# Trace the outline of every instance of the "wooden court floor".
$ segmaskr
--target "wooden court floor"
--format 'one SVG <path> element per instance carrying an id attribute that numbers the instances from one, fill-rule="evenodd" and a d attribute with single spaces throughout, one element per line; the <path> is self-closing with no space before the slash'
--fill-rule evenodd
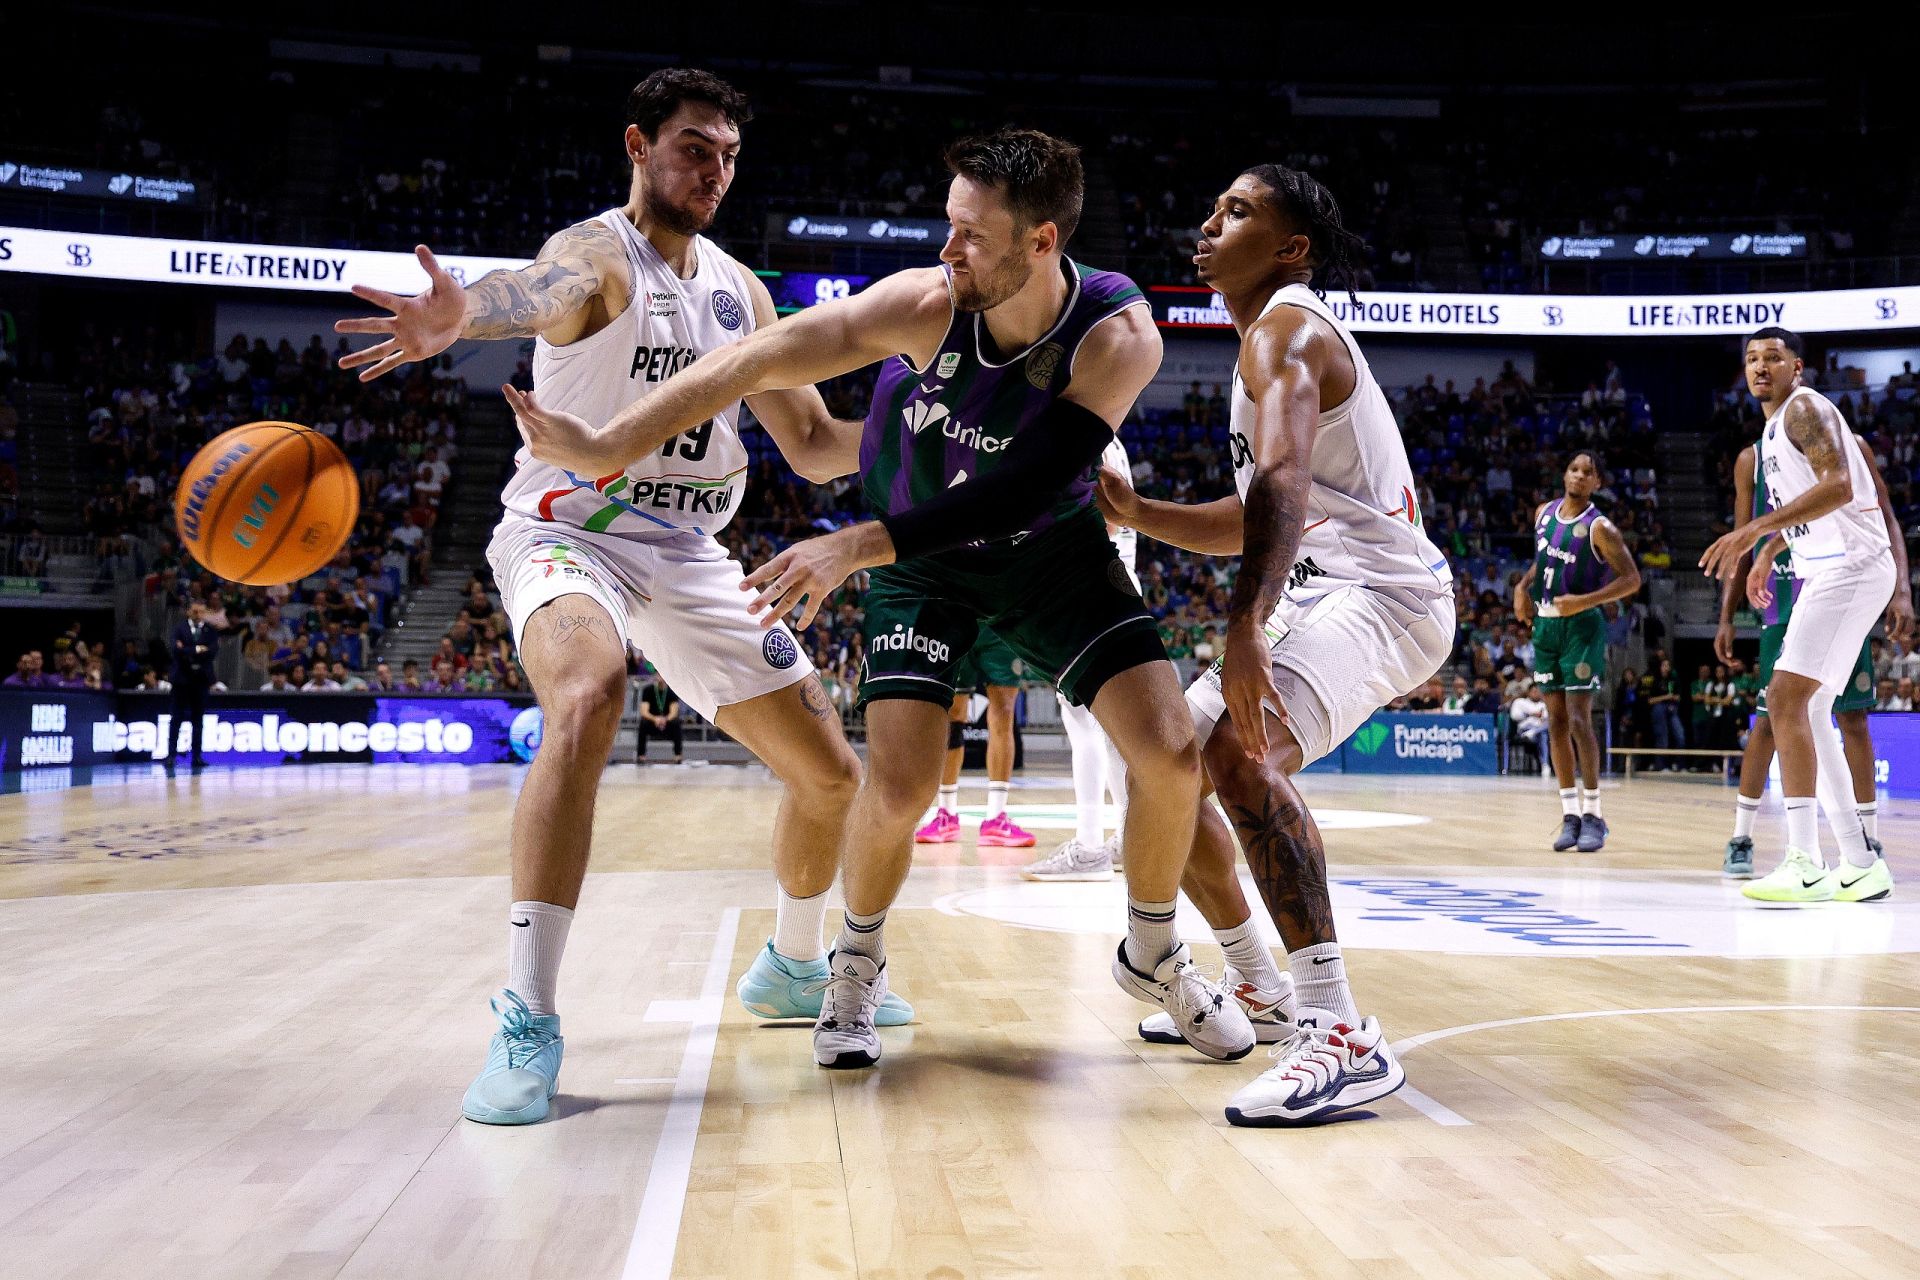
<path id="1" fill-rule="evenodd" d="M 1538 779 L 1447 783 L 1314 777 L 1307 791 L 1328 830 L 1337 907 L 1357 995 L 1398 1044 L 1410 1085 L 1367 1116 L 1297 1131 L 1234 1130 L 1221 1107 L 1266 1059 L 1223 1065 L 1136 1039 L 1137 1006 L 1106 975 L 1123 901 L 1120 885 L 1026 885 L 1013 873 L 1027 850 L 923 849 L 890 934 L 890 972 L 920 1018 L 883 1036 L 887 1056 L 875 1071 L 831 1074 L 812 1067 L 806 1026 L 756 1024 L 735 1003 L 731 987 L 772 925 L 766 854 L 775 792 L 757 769 L 611 769 L 599 805 L 596 857 L 561 978 L 567 1054 L 553 1121 L 511 1131 L 464 1123 L 457 1107 L 492 1030 L 485 998 L 503 979 L 504 829 L 518 779 L 511 768 L 316 768 L 103 777 L 90 786 L 0 796 L 0 1020 L 9 1050 L 0 1120 L 0 1275 L 30 1277 L 1182 1277 L 1916 1277 L 1920 1264 L 1920 803 L 1890 801 L 1881 831 L 1903 890 L 1892 904 L 1763 911 L 1718 879 L 1731 791 L 1653 778 L 1607 789 L 1611 847 L 1589 858 L 1547 851 L 1558 805 Z M 1048 845 L 1068 835 L 1064 778 L 1025 778 L 1015 812 Z M 1758 835 L 1777 851 L 1781 817 L 1770 804 Z"/>

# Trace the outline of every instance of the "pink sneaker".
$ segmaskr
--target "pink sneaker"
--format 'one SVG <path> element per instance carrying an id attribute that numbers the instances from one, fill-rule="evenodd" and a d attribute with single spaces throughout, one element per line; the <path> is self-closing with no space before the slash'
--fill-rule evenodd
<path id="1" fill-rule="evenodd" d="M 960 823 L 956 813 L 940 808 L 932 819 L 915 833 L 915 844 L 939 844 L 959 841 Z"/>
<path id="2" fill-rule="evenodd" d="M 978 844 L 985 846 L 1028 847 L 1035 845 L 1036 839 L 1032 834 L 1014 824 L 1008 816 L 1004 814 L 984 820 L 979 827 Z"/>

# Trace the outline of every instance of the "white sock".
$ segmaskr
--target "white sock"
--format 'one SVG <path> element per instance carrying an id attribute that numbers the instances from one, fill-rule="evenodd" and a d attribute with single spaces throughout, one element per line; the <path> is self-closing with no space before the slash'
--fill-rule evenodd
<path id="1" fill-rule="evenodd" d="M 1784 802 L 1787 826 L 1787 844 L 1789 848 L 1799 849 L 1807 853 L 1817 862 L 1823 862 L 1823 856 L 1819 848 L 1818 837 L 1818 812 L 1814 797 L 1785 797 Z"/>
<path id="2" fill-rule="evenodd" d="M 1076 810 L 1076 840 L 1088 847 L 1098 846 L 1104 839 L 1103 812 L 1106 777 L 1107 744 L 1097 722 L 1085 708 L 1074 707 L 1061 703 L 1061 720 L 1070 742 L 1072 771 Z"/>
<path id="3" fill-rule="evenodd" d="M 1289 953 L 1288 962 L 1297 997 L 1298 1007 L 1323 1009 L 1333 1014 L 1338 1021 L 1356 1026 L 1360 1020 L 1348 983 L 1339 944 L 1335 942 L 1306 947 Z"/>
<path id="4" fill-rule="evenodd" d="M 1559 793 L 1563 816 L 1577 816 L 1579 812 L 1578 802 L 1579 794 L 1577 788 L 1562 788 Z"/>
<path id="5" fill-rule="evenodd" d="M 1843 859 L 1856 868 L 1871 867 L 1875 857 L 1867 843 L 1854 796 L 1850 769 L 1845 757 L 1843 741 L 1832 719 L 1831 709 L 1837 693 L 1823 687 L 1809 702 L 1808 713 L 1816 750 L 1817 794 Z"/>
<path id="6" fill-rule="evenodd" d="M 1878 806 L 1877 800 L 1857 805 L 1857 811 L 1861 820 L 1866 836 L 1871 839 L 1877 839 L 1877 828 Z"/>
<path id="7" fill-rule="evenodd" d="M 794 897 L 777 884 L 778 900 L 775 929 L 772 941 L 774 951 L 781 957 L 798 962 L 818 961 L 824 954 L 822 938 L 828 894 L 827 889 L 806 898 Z"/>
<path id="8" fill-rule="evenodd" d="M 1743 795 L 1737 795 L 1736 814 L 1734 833 L 1734 838 L 1751 838 L 1754 823 L 1761 805 L 1761 800 L 1757 798 L 1749 798 Z"/>
<path id="9" fill-rule="evenodd" d="M 1128 963 L 1140 973 L 1151 975 L 1161 961 L 1174 951 L 1177 945 L 1174 922 L 1177 902 L 1173 900 L 1163 902 L 1139 900 L 1128 896 L 1128 929 L 1125 946 Z"/>
<path id="10" fill-rule="evenodd" d="M 1011 782 L 990 780 L 988 786 L 988 800 L 986 817 L 989 819 L 1005 815 Z"/>
<path id="11" fill-rule="evenodd" d="M 1225 959 L 1244 978 L 1265 991 L 1279 990 L 1287 985 L 1269 949 L 1260 937 L 1253 919 L 1251 915 L 1238 926 L 1224 929 L 1216 928 L 1212 932 L 1222 948 Z"/>
<path id="12" fill-rule="evenodd" d="M 958 783 L 950 785 L 941 785 L 938 790 L 938 808 L 951 813 L 958 813 Z"/>
<path id="13" fill-rule="evenodd" d="M 520 996 L 535 1015 L 555 1014 L 557 978 L 574 912 L 570 909 L 539 901 L 516 901 L 510 907 L 508 988 Z"/>
<path id="14" fill-rule="evenodd" d="M 843 926 L 835 945 L 835 951 L 845 950 L 865 956 L 879 964 L 885 961 L 885 943 L 883 929 L 887 914 L 886 909 L 871 915 L 861 915 L 846 909 L 843 916 Z"/>
<path id="15" fill-rule="evenodd" d="M 1599 817 L 1603 816 L 1601 809 L 1601 794 L 1598 789 L 1588 790 L 1583 788 L 1580 793 L 1580 809 L 1583 814 Z"/>

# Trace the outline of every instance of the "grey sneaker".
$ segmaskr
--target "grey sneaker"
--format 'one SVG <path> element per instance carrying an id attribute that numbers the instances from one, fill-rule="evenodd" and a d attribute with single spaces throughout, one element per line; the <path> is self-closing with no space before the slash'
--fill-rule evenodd
<path id="1" fill-rule="evenodd" d="M 1075 839 L 1068 839 L 1051 854 L 1022 868 L 1021 875 L 1026 880 L 1049 882 L 1108 882 L 1113 874 L 1113 865 L 1105 845 L 1088 846 Z"/>
<path id="2" fill-rule="evenodd" d="M 1723 876 L 1736 879 L 1751 879 L 1753 875 L 1753 839 L 1747 836 L 1737 836 L 1729 839 L 1726 845 L 1722 870 Z"/>
<path id="3" fill-rule="evenodd" d="M 875 1030 L 875 1012 L 887 995 L 884 961 L 878 964 L 868 957 L 851 952 L 830 952 L 827 958 L 830 973 L 822 994 L 822 1009 L 813 1034 L 815 1062 L 826 1068 L 861 1068 L 875 1065 L 881 1056 L 881 1046 Z"/>
<path id="4" fill-rule="evenodd" d="M 1580 839 L 1582 825 L 1580 815 L 1566 814 L 1563 818 L 1562 826 L 1552 846 L 1554 852 L 1564 852 L 1573 848 Z"/>
<path id="5" fill-rule="evenodd" d="M 1578 852 L 1589 853 L 1601 850 L 1604 846 L 1609 830 L 1603 818 L 1596 814 L 1584 814 L 1580 820 L 1580 832 L 1576 848 Z"/>

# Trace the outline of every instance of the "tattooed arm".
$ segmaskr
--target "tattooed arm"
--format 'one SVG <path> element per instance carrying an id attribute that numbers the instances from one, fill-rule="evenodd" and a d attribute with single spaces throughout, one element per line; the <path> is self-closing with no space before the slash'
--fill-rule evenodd
<path id="1" fill-rule="evenodd" d="M 492 271 L 467 288 L 442 268 L 426 245 L 416 246 L 416 254 L 430 279 L 428 291 L 408 298 L 362 285 L 352 286 L 354 295 L 389 310 L 390 315 L 336 321 L 336 332 L 392 335 L 386 340 L 340 359 L 343 370 L 366 366 L 359 379 L 367 382 L 399 365 L 433 357 L 461 338 L 485 340 L 543 335 L 560 346 L 581 338 L 625 309 L 632 286 L 619 234 L 596 218 L 563 229 L 549 240 L 533 263 L 522 269 Z"/>
<path id="2" fill-rule="evenodd" d="M 1276 307 L 1245 336 L 1240 362 L 1241 379 L 1256 407 L 1251 447 L 1255 469 L 1246 494 L 1243 556 L 1230 607 L 1222 677 L 1222 696 L 1249 754 L 1264 758 L 1269 743 L 1261 706 L 1270 705 L 1286 716 L 1272 681 L 1264 625 L 1285 589 L 1305 529 L 1314 438 L 1322 401 L 1322 385 L 1338 361 L 1347 361 L 1344 349 L 1298 307 Z"/>
<path id="3" fill-rule="evenodd" d="M 1816 483 L 1778 509 L 1749 521 L 1710 545 L 1699 562 L 1708 576 L 1727 578 L 1736 574 L 1743 556 L 1759 542 L 1789 527 L 1806 524 L 1843 506 L 1854 498 L 1846 450 L 1851 447 L 1846 423 L 1832 407 L 1812 398 L 1798 397 L 1787 406 L 1782 423 L 1790 442 L 1806 457 L 1817 478 Z"/>

